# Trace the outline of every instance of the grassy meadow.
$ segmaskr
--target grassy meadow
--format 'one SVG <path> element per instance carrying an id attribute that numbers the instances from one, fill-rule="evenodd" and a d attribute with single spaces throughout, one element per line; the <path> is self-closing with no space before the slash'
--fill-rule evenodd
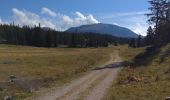
<path id="1" fill-rule="evenodd" d="M 46 88 L 50 87 L 54 85 L 60 85 L 69 81 L 76 77 L 78 77 L 84 73 L 105 62 L 110 58 L 109 54 L 114 51 L 114 47 L 106 48 L 41 48 L 25 46 L 4 45 L 0 45 L 0 100 L 5 96 L 10 95 L 14 96 L 17 100 L 32 95 L 32 92 L 37 90 L 42 87 L 46 87 Z M 17 78 L 15 83 L 10 83 L 9 80 L 9 76 L 10 76 L 13 75 Z"/>
<path id="2" fill-rule="evenodd" d="M 165 98 L 170 96 L 170 44 L 158 50 L 158 52 L 153 52 L 154 55 L 147 55 L 147 58 L 143 57 L 140 58 L 140 60 L 135 60 L 138 61 L 135 65 L 131 64 L 126 64 L 126 68 L 125 66 L 120 72 L 117 79 L 112 86 L 108 94 L 105 98 L 105 100 L 165 100 Z M 138 55 L 144 52 L 145 52 L 145 48 L 128 48 L 130 49 L 126 49 L 119 51 L 122 53 L 120 53 L 124 61 L 129 62 L 133 62 L 132 60 Z M 138 81 L 134 81 L 128 78 L 130 77 L 134 77 L 138 79 Z"/>
<path id="3" fill-rule="evenodd" d="M 119 53 L 123 61 L 124 61 L 125 67 L 120 70 L 117 80 L 113 84 L 104 100 L 164 100 L 166 96 L 170 96 L 170 57 L 169 59 L 170 53 L 170 44 L 163 47 L 157 52 L 153 52 L 154 55 L 148 56 L 147 58 L 143 57 L 137 63 L 133 64 L 134 59 L 137 59 L 136 56 L 145 52 L 147 47 L 141 48 L 128 48 L 127 46 L 123 46 L 104 48 L 41 48 L 25 46 L 4 45 L 0 45 L 0 100 L 7 95 L 11 95 L 15 97 L 15 99 L 19 100 L 26 97 L 33 95 L 33 93 L 41 88 L 47 88 L 58 85 L 61 85 L 70 81 L 75 78 L 79 77 L 89 71 L 109 60 L 109 54 L 113 52 L 115 49 L 119 50 Z M 15 84 L 10 82 L 8 77 L 11 75 L 16 76 L 16 80 Z M 128 81 L 130 77 L 135 77 L 141 79 L 138 81 Z"/>

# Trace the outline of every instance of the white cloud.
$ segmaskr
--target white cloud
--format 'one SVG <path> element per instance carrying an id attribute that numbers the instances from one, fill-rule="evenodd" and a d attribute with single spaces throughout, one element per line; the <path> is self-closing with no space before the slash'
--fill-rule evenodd
<path id="1" fill-rule="evenodd" d="M 72 25 L 74 21 L 74 20 L 69 17 L 70 16 L 63 15 L 62 18 L 63 23 L 65 24 Z"/>
<path id="2" fill-rule="evenodd" d="M 91 23 L 99 23 L 99 21 L 92 16 L 94 15 L 89 14 L 91 15 L 87 16 L 87 20 Z"/>
<path id="3" fill-rule="evenodd" d="M 44 27 L 49 27 L 55 29 L 55 27 L 56 29 L 55 24 L 53 24 L 51 20 L 44 18 L 43 18 L 36 14 L 31 12 L 29 12 L 25 10 L 20 10 L 16 8 L 14 8 L 12 9 L 14 16 L 15 17 L 13 17 L 15 21 L 15 25 L 16 24 L 22 25 L 20 26 L 27 25 L 31 26 L 38 25 L 40 22 L 41 24 L 41 26 Z"/>
<path id="4" fill-rule="evenodd" d="M 9 24 L 9 22 L 1 19 L 1 16 L 0 18 L 0 23 L 1 25 L 5 24 Z"/>
<path id="5" fill-rule="evenodd" d="M 1 18 L 0 19 L 0 24 L 3 24 L 3 22 Z"/>
<path id="6" fill-rule="evenodd" d="M 18 8 L 13 8 L 12 10 L 15 15 L 18 16 L 23 19 L 27 18 L 27 17 L 24 12 L 17 9 Z"/>
<path id="7" fill-rule="evenodd" d="M 86 24 L 90 24 L 99 23 L 99 21 L 94 18 L 93 15 L 90 14 L 86 16 L 79 12 L 75 12 L 75 16 L 76 14 L 75 18 L 71 18 L 67 16 L 68 17 L 67 19 L 68 21 L 68 18 L 70 23 L 68 23 L 74 26 L 77 26 Z M 63 17 L 65 17 L 64 15 Z M 64 20 L 65 22 L 65 19 Z"/>
<path id="8" fill-rule="evenodd" d="M 58 15 L 53 11 L 48 8 L 44 7 L 41 9 L 41 13 L 44 14 L 46 14 L 53 17 L 56 17 Z"/>
<path id="9" fill-rule="evenodd" d="M 133 29 L 131 30 L 140 35 L 146 36 L 144 35 L 146 35 L 146 31 L 148 27 L 148 25 L 146 25 L 142 26 L 140 23 L 136 23 L 134 26 L 133 25 L 131 29 Z"/>
<path id="10" fill-rule="evenodd" d="M 81 13 L 77 11 L 76 13 L 75 11 L 75 17 L 72 18 L 66 15 L 61 15 L 60 13 L 61 23 L 62 29 L 65 30 L 71 27 L 74 27 L 82 25 L 89 24 L 99 23 L 99 21 L 93 17 L 94 16 L 90 14 L 86 16 Z"/>
<path id="11" fill-rule="evenodd" d="M 71 27 L 74 27 L 82 25 L 89 24 L 100 23 L 92 14 L 88 14 L 86 15 L 78 11 L 74 13 L 72 17 L 71 17 L 68 15 L 63 14 L 59 13 L 55 13 L 55 12 L 49 9 L 44 7 L 42 10 L 40 15 L 36 14 L 37 13 L 30 12 L 26 10 L 20 10 L 16 8 L 14 8 L 12 9 L 13 15 L 13 19 L 6 21 L 5 21 L 0 18 L 0 24 L 8 24 L 14 21 L 16 25 L 21 25 L 19 26 L 27 25 L 32 26 L 32 27 L 39 24 L 40 23 L 42 27 L 49 27 L 53 29 L 55 29 L 59 31 L 63 31 Z M 146 22 L 147 18 L 142 14 L 147 13 L 144 11 L 142 12 L 132 12 L 122 13 L 110 14 L 110 16 L 106 14 L 103 15 L 107 15 L 101 18 L 100 17 L 101 21 L 108 23 L 113 23 L 116 25 L 123 26 L 128 28 L 135 32 L 135 33 L 143 35 L 146 35 L 146 31 L 148 27 L 148 25 Z M 48 16 L 42 16 L 41 14 L 45 14 L 50 15 Z M 51 17 L 52 16 L 54 17 Z"/>
<path id="12" fill-rule="evenodd" d="M 78 12 L 74 13 L 78 16 L 78 18 L 82 19 L 86 19 L 86 18 L 82 13 Z"/>
<path id="13" fill-rule="evenodd" d="M 142 15 L 144 16 L 140 15 L 142 16 L 134 16 L 127 19 L 127 22 L 129 22 L 129 26 L 127 23 L 127 27 L 128 27 L 133 31 L 138 34 L 145 36 L 146 36 L 147 28 L 150 26 L 147 24 L 147 20 L 146 16 Z"/>
<path id="14" fill-rule="evenodd" d="M 117 23 L 112 23 L 115 25 L 119 26 L 119 24 Z"/>
<path id="15" fill-rule="evenodd" d="M 70 16 L 59 13 L 56 13 L 51 10 L 47 8 L 42 8 L 41 14 L 46 14 L 50 16 L 44 16 L 36 14 L 37 13 L 30 12 L 26 10 L 20 10 L 16 8 L 14 8 L 12 9 L 13 15 L 13 19 L 11 19 L 12 22 L 14 19 L 15 23 L 16 24 L 21 26 L 26 25 L 32 26 L 32 27 L 36 25 L 36 26 L 40 23 L 42 27 L 49 27 L 53 29 L 60 30 L 58 31 L 63 31 L 71 27 L 74 27 L 86 24 L 91 24 L 98 23 L 100 22 L 96 19 L 95 19 L 93 15 L 89 14 L 90 15 L 85 15 L 80 12 L 75 12 L 73 17 L 70 17 Z M 53 16 L 53 18 L 50 17 Z M 0 20 L 1 22 L 3 21 L 1 20 Z"/>

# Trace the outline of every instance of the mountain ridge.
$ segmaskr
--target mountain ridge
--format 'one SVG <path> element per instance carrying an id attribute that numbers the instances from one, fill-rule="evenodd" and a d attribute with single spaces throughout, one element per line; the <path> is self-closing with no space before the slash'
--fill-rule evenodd
<path id="1" fill-rule="evenodd" d="M 127 28 L 116 25 L 110 24 L 98 23 L 98 24 L 82 25 L 78 27 L 72 27 L 65 31 L 65 32 L 76 33 L 89 33 L 87 32 L 93 33 L 108 34 L 113 36 L 122 37 L 137 38 L 138 36 L 136 33 L 131 30 Z"/>

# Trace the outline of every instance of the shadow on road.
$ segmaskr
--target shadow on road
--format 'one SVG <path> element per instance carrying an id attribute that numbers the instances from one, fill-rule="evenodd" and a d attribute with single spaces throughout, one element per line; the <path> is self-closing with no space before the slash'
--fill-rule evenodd
<path id="1" fill-rule="evenodd" d="M 124 62 L 114 62 L 116 63 L 106 65 L 103 67 L 99 67 L 94 69 L 94 70 L 98 70 L 109 69 L 115 68 L 122 67 L 123 63 Z"/>

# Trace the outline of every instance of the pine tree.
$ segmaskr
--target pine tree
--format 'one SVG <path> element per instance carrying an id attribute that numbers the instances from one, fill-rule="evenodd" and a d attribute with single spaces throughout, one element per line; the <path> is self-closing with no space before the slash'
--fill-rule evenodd
<path id="1" fill-rule="evenodd" d="M 141 47 L 142 41 L 142 39 L 141 35 L 139 35 L 137 41 L 137 47 Z"/>
<path id="2" fill-rule="evenodd" d="M 145 39 L 145 41 L 146 45 L 150 45 L 154 43 L 154 34 L 153 30 L 151 26 L 150 25 L 147 31 L 147 35 Z"/>
<path id="3" fill-rule="evenodd" d="M 137 48 L 136 47 L 136 43 L 135 38 L 131 38 L 129 43 L 129 47 Z"/>
<path id="4" fill-rule="evenodd" d="M 167 6 L 166 7 L 167 0 L 151 0 L 149 1 L 148 1 L 151 5 L 152 6 L 148 9 L 152 12 L 151 13 L 145 14 L 149 17 L 148 21 L 150 24 L 154 24 L 155 26 L 155 33 L 158 34 L 159 30 L 159 25 L 162 21 L 166 19 L 166 10 L 165 10 Z"/>

